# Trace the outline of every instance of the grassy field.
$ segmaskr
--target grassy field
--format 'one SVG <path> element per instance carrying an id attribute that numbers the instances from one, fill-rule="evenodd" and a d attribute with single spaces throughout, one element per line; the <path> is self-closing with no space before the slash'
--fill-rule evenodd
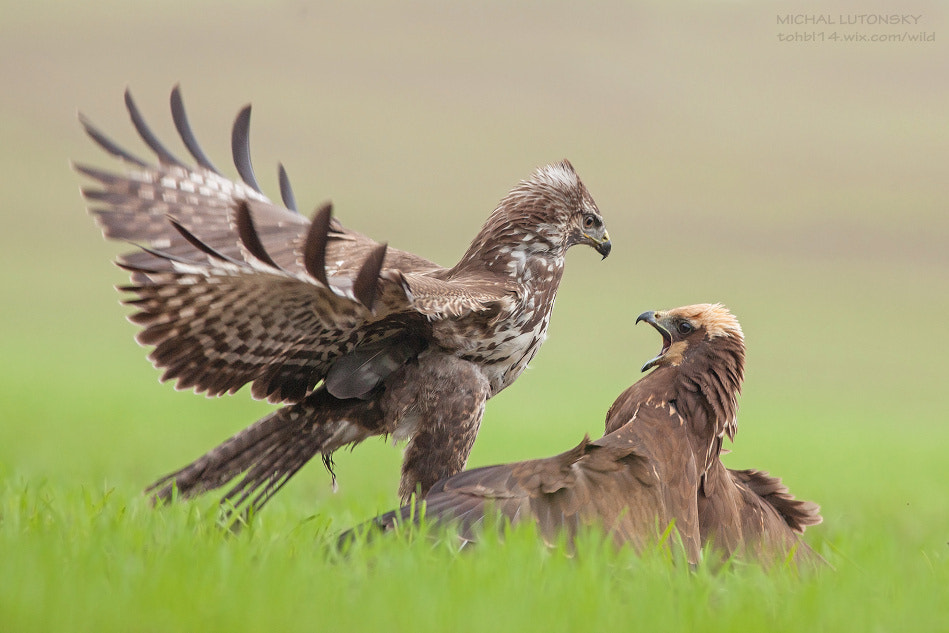
<path id="1" fill-rule="evenodd" d="M 949 14 L 941 4 L 923 2 L 911 10 L 934 43 L 779 43 L 776 14 L 853 14 L 844 4 L 768 3 L 530 5 L 367 2 L 333 6 L 300 2 L 18 3 L 0 0 L 0 169 L 4 184 L 0 264 L 0 631 L 359 630 L 419 631 L 656 629 L 666 631 L 949 630 L 949 421 L 946 383 L 949 301 Z M 741 564 L 692 572 L 656 551 L 639 558 L 586 539 L 575 557 L 540 547 L 528 529 L 462 553 L 422 539 L 385 539 L 341 558 L 327 546 L 339 531 L 394 506 L 401 451 L 376 440 L 338 458 L 339 491 L 317 464 L 306 468 L 242 534 L 232 538 L 216 528 L 214 497 L 152 510 L 140 493 L 146 483 L 201 453 L 270 409 L 244 393 L 213 401 L 158 384 L 112 287 L 124 278 L 109 262 L 122 247 L 104 242 L 84 209 L 68 159 L 109 165 L 82 135 L 74 117 L 77 107 L 120 141 L 138 149 L 120 98 L 127 85 L 158 132 L 172 141 L 167 92 L 180 80 L 196 132 L 219 167 L 227 164 L 230 121 L 241 105 L 253 100 L 254 164 L 264 188 L 276 193 L 275 163 L 285 163 L 303 208 L 330 197 L 345 224 L 445 264 L 455 261 L 499 198 L 537 165 L 569 157 L 598 201 L 615 244 L 605 263 L 589 250 L 572 250 L 548 340 L 530 371 L 490 403 L 470 466 L 550 455 L 600 432 L 607 407 L 659 347 L 654 332 L 632 324 L 642 310 L 721 300 L 742 320 L 750 351 L 738 433 L 728 466 L 762 468 L 782 477 L 796 495 L 820 502 L 826 522 L 808 531 L 806 540 L 834 566 L 814 573 Z M 798 27 L 799 31 L 897 32 L 896 27 Z"/>

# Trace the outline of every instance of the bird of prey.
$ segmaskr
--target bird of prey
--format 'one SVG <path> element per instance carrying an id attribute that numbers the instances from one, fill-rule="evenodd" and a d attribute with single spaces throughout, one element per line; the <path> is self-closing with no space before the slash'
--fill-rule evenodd
<path id="1" fill-rule="evenodd" d="M 544 340 L 569 247 L 583 243 L 606 258 L 612 245 L 597 205 L 568 161 L 540 167 L 501 200 L 458 263 L 448 269 L 343 227 L 326 202 L 308 219 L 298 214 L 285 169 L 278 167 L 283 206 L 265 198 L 257 183 L 249 154 L 250 105 L 240 110 L 233 127 L 231 149 L 241 183 L 223 176 L 197 144 L 176 85 L 170 97 L 174 124 L 194 164 L 179 159 L 153 134 L 127 90 L 124 99 L 135 130 L 158 159 L 152 164 L 121 148 L 80 115 L 80 121 L 92 141 L 127 165 L 120 174 L 80 164 L 74 167 L 95 184 L 81 190 L 106 237 L 130 242 L 139 248 L 118 258 L 117 264 L 131 273 L 132 284 L 119 288 L 129 294 L 140 345 L 155 346 L 148 357 L 176 387 L 218 397 L 250 384 L 253 397 L 286 404 L 183 468 L 158 480 L 149 490 L 160 498 L 193 495 L 234 482 L 224 499 L 235 508 L 259 509 L 309 460 L 319 454 L 331 472 L 333 451 L 378 435 L 408 440 L 402 468 L 400 495 L 425 494 L 436 481 L 462 470 L 477 434 L 487 400 L 511 384 L 529 364 Z"/>
<path id="2" fill-rule="evenodd" d="M 498 514 L 511 522 L 534 521 L 546 542 L 553 542 L 563 533 L 571 542 L 581 525 L 601 525 L 617 543 L 630 543 L 638 550 L 658 541 L 666 529 L 674 523 L 689 562 L 696 563 L 706 543 L 728 555 L 746 553 L 783 556 L 799 548 L 799 534 L 820 520 L 818 505 L 794 499 L 779 481 L 758 470 L 731 471 L 719 461 L 723 437 L 734 437 L 739 394 L 743 377 L 745 348 L 742 330 L 734 316 L 722 305 L 701 304 L 660 312 L 646 312 L 636 319 L 650 324 L 662 335 L 662 351 L 642 368 L 654 370 L 618 396 L 607 415 L 605 436 L 591 442 L 587 437 L 576 447 L 555 457 L 473 469 L 436 483 L 425 500 L 424 515 L 429 521 L 456 522 L 462 539 L 474 540 L 487 515 Z M 372 524 L 385 530 L 422 513 L 409 505 L 375 519 Z"/>

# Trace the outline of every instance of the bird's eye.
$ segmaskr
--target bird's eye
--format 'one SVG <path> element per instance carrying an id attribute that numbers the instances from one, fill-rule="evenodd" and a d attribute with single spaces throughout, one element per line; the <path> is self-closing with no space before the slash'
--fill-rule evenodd
<path id="1" fill-rule="evenodd" d="M 693 332 L 694 328 L 690 322 L 686 321 L 681 321 L 677 326 L 678 332 L 683 335 L 687 335 Z"/>
<path id="2" fill-rule="evenodd" d="M 589 230 L 595 228 L 597 225 L 597 220 L 595 216 L 589 214 L 585 214 L 583 218 L 583 228 Z"/>

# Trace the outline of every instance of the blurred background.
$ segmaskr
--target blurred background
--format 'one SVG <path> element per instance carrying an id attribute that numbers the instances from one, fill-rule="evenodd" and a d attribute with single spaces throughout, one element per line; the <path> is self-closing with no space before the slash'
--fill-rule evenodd
<path id="1" fill-rule="evenodd" d="M 230 126 L 240 106 L 253 102 L 252 145 L 257 178 L 276 199 L 276 161 L 286 164 L 303 210 L 331 198 L 339 218 L 353 228 L 446 265 L 454 264 L 502 195 L 539 165 L 569 158 L 597 200 L 614 241 L 613 255 L 603 263 L 591 249 L 571 250 L 547 342 L 527 373 L 490 403 L 469 466 L 550 455 L 600 433 L 607 408 L 661 344 L 653 330 L 632 325 L 641 311 L 709 301 L 726 303 L 744 325 L 749 352 L 738 435 L 728 465 L 763 468 L 783 477 L 797 495 L 821 502 L 827 523 L 815 530 L 848 530 L 873 517 L 911 538 L 920 522 L 949 520 L 946 361 L 949 343 L 949 9 L 935 2 L 857 4 L 789 2 L 624 3 L 508 2 L 160 2 L 4 2 L 0 24 L 0 169 L 3 185 L 0 249 L 0 476 L 64 482 L 132 497 L 154 478 L 195 458 L 270 409 L 245 393 L 212 401 L 159 384 L 113 287 L 126 279 L 110 262 L 123 246 L 105 242 L 85 210 L 69 160 L 115 167 L 80 131 L 77 109 L 123 145 L 144 155 L 123 107 L 122 91 L 129 86 L 155 131 L 180 155 L 168 106 L 169 91 L 180 81 L 196 135 L 217 165 L 228 167 Z M 339 492 L 317 463 L 305 469 L 272 503 L 295 516 L 326 515 L 340 528 L 395 504 L 400 452 L 378 439 L 338 458 Z M 869 12 L 914 16 L 913 25 L 785 24 L 782 15 L 840 18 Z M 932 42 L 843 41 L 844 35 L 931 34 Z"/>

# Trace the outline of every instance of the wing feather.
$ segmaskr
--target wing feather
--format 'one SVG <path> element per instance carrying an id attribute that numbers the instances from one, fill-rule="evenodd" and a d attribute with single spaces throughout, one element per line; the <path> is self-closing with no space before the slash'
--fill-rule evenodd
<path id="1" fill-rule="evenodd" d="M 139 135 L 146 144 L 156 155 L 161 163 L 184 167 L 186 166 L 165 147 L 154 134 L 147 124 L 134 101 L 130 89 L 125 90 L 125 103 L 134 126 Z"/>
<path id="2" fill-rule="evenodd" d="M 330 224 L 332 211 L 332 204 L 327 202 L 318 209 L 314 215 L 309 229 L 306 235 L 302 251 L 304 268 L 310 275 L 324 286 L 328 286 L 326 271 L 326 252 L 329 239 Z"/>
<path id="3" fill-rule="evenodd" d="M 823 520 L 819 513 L 820 509 L 819 505 L 813 502 L 796 499 L 779 478 L 772 477 L 766 472 L 752 469 L 746 470 L 728 470 L 733 481 L 745 485 L 760 499 L 762 504 L 770 505 L 779 514 L 781 518 L 791 530 L 797 533 L 803 533 L 808 526 L 820 524 Z"/>
<path id="4" fill-rule="evenodd" d="M 134 294 L 133 306 L 138 310 L 129 318 L 143 327 L 136 340 L 145 345 L 156 345 L 149 357 L 157 367 L 165 369 L 163 380 L 177 380 L 177 386 L 216 395 L 235 391 L 244 384 L 253 383 L 253 395 L 276 401 L 299 399 L 323 377 L 333 360 L 351 350 L 360 340 L 360 328 L 368 319 L 368 311 L 358 303 L 329 289 L 310 284 L 275 270 L 268 273 L 246 267 L 221 265 L 190 271 L 153 273 L 150 282 L 122 288 Z"/>
<path id="5" fill-rule="evenodd" d="M 247 105 L 241 109 L 236 118 L 232 130 L 232 151 L 234 163 L 243 181 L 255 191 L 262 194 L 261 189 L 256 179 L 251 160 L 249 142 L 251 106 Z"/>
<path id="6" fill-rule="evenodd" d="M 407 272 L 402 275 L 414 309 L 432 319 L 439 319 L 463 316 L 471 312 L 479 312 L 498 309 L 503 303 L 515 300 L 517 293 L 516 287 L 507 279 L 482 276 L 448 280 L 444 280 L 432 275 Z"/>
<path id="7" fill-rule="evenodd" d="M 170 102 L 173 120 L 180 137 L 191 155 L 201 167 L 210 172 L 220 175 L 222 174 L 207 157 L 197 141 L 189 122 L 181 95 L 180 86 L 176 84 L 171 93 Z"/>
<path id="8" fill-rule="evenodd" d="M 370 311 L 374 310 L 378 288 L 379 275 L 382 269 L 387 248 L 387 244 L 382 244 L 371 251 L 358 272 L 353 285 L 353 293 L 360 303 Z"/>
<path id="9" fill-rule="evenodd" d="M 281 198 L 286 208 L 297 212 L 298 210 L 295 198 L 289 178 L 285 168 L 282 163 L 278 165 L 278 175 Z"/>
<path id="10" fill-rule="evenodd" d="M 100 147 L 108 153 L 117 157 L 126 162 L 143 167 L 148 166 L 145 161 L 133 155 L 124 149 L 96 128 L 92 124 L 85 116 L 80 113 L 79 118 L 80 123 L 89 137 Z"/>
<path id="11" fill-rule="evenodd" d="M 169 218 L 169 222 L 182 237 L 192 246 L 209 257 L 224 262 L 240 266 L 239 261 L 219 252 L 198 238 L 179 222 L 173 218 Z M 160 259 L 168 259 L 172 261 L 183 262 L 183 258 L 177 257 L 147 249 L 143 249 L 148 253 Z"/>
<path id="12" fill-rule="evenodd" d="M 179 86 L 174 87 L 170 101 L 175 128 L 197 166 L 188 166 L 166 148 L 146 122 L 129 91 L 125 102 L 135 129 L 159 162 L 153 166 L 119 146 L 80 115 L 80 122 L 92 141 L 133 168 L 121 174 L 79 164 L 75 168 L 94 183 L 81 189 L 106 237 L 140 244 L 139 250 L 121 255 L 116 263 L 131 273 L 128 303 L 136 309 L 130 320 L 142 326 L 137 340 L 154 347 L 149 358 L 176 386 L 214 395 L 232 392 L 249 383 L 254 395 L 276 401 L 297 401 L 326 376 L 329 366 L 365 341 L 373 341 L 430 320 L 458 317 L 473 311 L 494 311 L 515 296 L 517 289 L 491 278 L 448 278 L 449 271 L 421 257 L 379 243 L 344 226 L 333 217 L 329 203 L 319 208 L 312 221 L 289 209 L 272 203 L 261 193 L 251 164 L 249 144 L 250 106 L 241 109 L 232 127 L 232 153 L 241 181 L 233 181 L 221 175 L 199 145 L 188 120 Z M 284 168 L 280 168 L 281 196 L 288 207 L 296 206 Z M 370 369 L 383 370 L 403 352 L 388 351 Z M 360 380 L 360 391 L 372 381 Z"/>
<path id="13" fill-rule="evenodd" d="M 253 218 L 248 204 L 245 202 L 238 205 L 236 216 L 236 227 L 241 243 L 254 258 L 275 269 L 282 269 L 272 258 L 265 248 L 255 227 Z"/>

